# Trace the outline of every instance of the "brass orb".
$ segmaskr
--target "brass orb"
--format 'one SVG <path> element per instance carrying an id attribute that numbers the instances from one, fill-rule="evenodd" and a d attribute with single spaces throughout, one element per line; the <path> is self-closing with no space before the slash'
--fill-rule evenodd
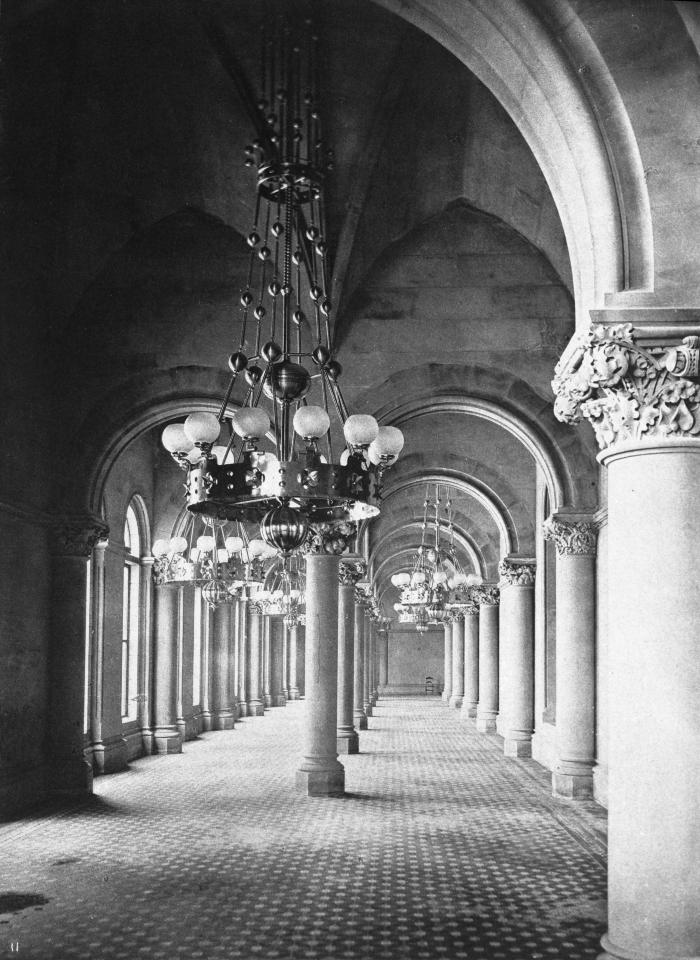
<path id="1" fill-rule="evenodd" d="M 286 505 L 281 505 L 270 510 L 262 519 L 260 525 L 261 536 L 265 541 L 273 546 L 283 555 L 287 555 L 302 545 L 306 539 L 309 528 L 308 521 L 300 512 Z"/>
<path id="2" fill-rule="evenodd" d="M 274 364 L 270 371 L 270 375 L 265 384 L 264 391 L 269 398 L 273 396 L 280 402 L 289 402 L 301 399 L 309 390 L 311 381 L 308 371 L 300 365 L 287 360 Z"/>

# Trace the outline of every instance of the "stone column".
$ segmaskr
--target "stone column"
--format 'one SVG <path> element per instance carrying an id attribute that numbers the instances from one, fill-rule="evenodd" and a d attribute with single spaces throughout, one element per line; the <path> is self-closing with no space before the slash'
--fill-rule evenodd
<path id="1" fill-rule="evenodd" d="M 557 396 L 555 415 L 572 424 L 584 416 L 593 424 L 602 451 L 598 458 L 608 469 L 608 551 L 609 633 L 608 932 L 603 938 L 604 958 L 631 960 L 700 958 L 700 817 L 697 810 L 700 791 L 700 659 L 698 655 L 698 582 L 700 578 L 700 513 L 697 502 L 700 485 L 700 405 L 697 336 L 689 336 L 677 346 L 684 311 L 677 310 L 666 337 L 663 324 L 595 326 L 576 337 L 557 368 L 553 386 Z M 700 333 L 695 315 L 687 334 Z"/>
<path id="2" fill-rule="evenodd" d="M 264 706 L 261 687 L 263 650 L 263 616 L 261 607 L 250 600 L 248 604 L 247 671 L 246 681 L 247 693 L 247 715 L 254 717 L 264 715 Z"/>
<path id="3" fill-rule="evenodd" d="M 87 562 L 97 541 L 107 537 L 107 525 L 95 517 L 65 519 L 51 531 L 52 572 L 49 665 L 48 764 L 50 768 L 49 788 L 53 793 L 66 794 L 90 793 L 92 787 L 92 765 L 85 759 L 84 742 L 84 710 L 86 586 Z"/>
<path id="4" fill-rule="evenodd" d="M 470 598 L 464 612 L 464 693 L 460 715 L 462 719 L 476 718 L 479 695 L 479 604 Z"/>
<path id="5" fill-rule="evenodd" d="M 499 707 L 499 591 L 497 586 L 484 585 L 474 590 L 474 596 L 479 604 L 479 669 L 478 682 L 479 696 L 476 715 L 476 730 L 482 733 L 492 733 L 496 731 L 496 723 Z"/>
<path id="6" fill-rule="evenodd" d="M 201 722 L 203 731 L 209 731 L 213 729 L 213 714 L 215 705 L 213 699 L 213 661 L 212 634 L 212 614 L 211 607 L 200 596 L 200 601 L 202 605 L 201 621 L 202 625 L 202 703 Z"/>
<path id="7" fill-rule="evenodd" d="M 193 589 L 191 584 L 183 584 L 180 588 L 178 603 L 178 639 L 177 724 L 183 741 L 193 739 L 197 734 L 194 716 L 192 689 L 194 620 L 193 599 Z"/>
<path id="8" fill-rule="evenodd" d="M 364 630 L 365 622 L 363 600 L 361 593 L 356 590 L 354 600 L 354 702 L 353 711 L 354 725 L 357 730 L 367 730 L 367 717 L 364 706 Z"/>
<path id="9" fill-rule="evenodd" d="M 237 602 L 237 609 L 239 622 L 238 667 L 238 712 L 239 718 L 247 717 L 248 713 L 247 691 L 248 651 L 248 615 L 247 602 L 244 589 L 244 594 Z"/>
<path id="10" fill-rule="evenodd" d="M 280 631 L 281 629 L 282 669 L 282 691 L 286 706 L 286 701 L 290 699 L 289 694 L 288 660 L 289 636 L 289 628 L 282 617 Z"/>
<path id="11" fill-rule="evenodd" d="M 214 707 L 213 716 L 213 730 L 229 730 L 234 728 L 235 716 L 232 699 L 231 668 L 232 626 L 232 604 L 222 603 L 213 610 L 213 632 L 212 645 Z"/>
<path id="12" fill-rule="evenodd" d="M 531 739 L 534 728 L 534 590 L 536 565 L 534 560 L 509 557 L 499 562 L 500 585 L 499 664 L 499 717 L 497 729 L 504 740 L 504 755 L 510 757 L 531 757 Z"/>
<path id="13" fill-rule="evenodd" d="M 339 567 L 338 610 L 338 689 L 337 712 L 337 750 L 339 754 L 355 754 L 359 752 L 359 737 L 354 725 L 353 711 L 354 693 L 354 657 L 355 653 L 354 620 L 355 607 L 354 603 L 355 585 L 363 574 L 363 568 L 357 564 L 349 561 L 341 561 Z"/>
<path id="14" fill-rule="evenodd" d="M 595 579 L 596 528 L 593 523 L 562 516 L 553 516 L 544 523 L 545 538 L 555 541 L 557 549 L 556 574 L 556 615 L 557 619 L 556 674 L 557 713 L 556 720 L 556 760 L 552 780 L 554 794 L 572 799 L 589 798 L 593 792 L 593 768 L 595 761 L 595 628 L 596 624 Z"/>
<path id="15" fill-rule="evenodd" d="M 284 628 L 282 617 L 278 616 L 267 616 L 269 624 L 270 678 L 270 701 L 272 707 L 285 707 L 287 700 L 283 687 Z"/>
<path id="16" fill-rule="evenodd" d="M 378 631 L 378 640 L 379 652 L 378 665 L 379 673 L 378 692 L 380 696 L 385 692 L 388 685 L 388 625 L 384 625 Z"/>
<path id="17" fill-rule="evenodd" d="M 177 583 L 155 583 L 154 664 L 154 753 L 180 753 L 182 749 L 182 738 L 177 725 L 177 671 L 179 587 Z"/>
<path id="18" fill-rule="evenodd" d="M 377 689 L 378 681 L 378 645 L 377 622 L 374 616 L 370 620 L 369 645 L 369 695 L 372 708 L 376 705 L 378 698 L 378 693 Z"/>
<path id="19" fill-rule="evenodd" d="M 449 706 L 459 710 L 462 706 L 464 691 L 464 620 L 461 614 L 452 619 L 452 677 L 451 692 L 449 700 Z"/>
<path id="20" fill-rule="evenodd" d="M 304 739 L 304 756 L 296 775 L 297 789 L 309 796 L 335 796 L 344 794 L 345 772 L 337 753 L 338 608 L 338 585 L 339 559 L 336 554 L 321 551 L 332 547 L 332 541 L 325 539 L 317 529 L 312 535 L 306 556 L 306 719 Z"/>
<path id="21" fill-rule="evenodd" d="M 298 700 L 300 696 L 300 692 L 297 683 L 297 655 L 298 633 L 298 626 L 294 625 L 289 627 L 288 632 L 288 655 L 289 663 L 288 667 L 289 689 L 289 700 Z"/>
<path id="22" fill-rule="evenodd" d="M 262 626 L 263 624 L 263 646 L 262 669 L 262 695 L 263 703 L 265 708 L 270 708 L 272 704 L 270 676 L 271 666 L 271 630 L 270 615 L 263 613 Z"/>
<path id="23" fill-rule="evenodd" d="M 363 710 L 366 717 L 368 718 L 372 716 L 371 690 L 370 685 L 371 680 L 370 673 L 370 646 L 371 620 L 369 612 L 365 607 L 364 614 L 363 639 L 363 669 L 362 673 L 363 683 Z"/>
<path id="24" fill-rule="evenodd" d="M 450 621 L 443 624 L 444 634 L 444 683 L 442 695 L 442 699 L 448 703 L 452 694 L 452 675 L 453 669 L 452 662 L 453 658 L 452 653 L 452 625 Z"/>
<path id="25" fill-rule="evenodd" d="M 89 674 L 89 730 L 94 767 L 101 773 L 107 772 L 107 765 L 104 760 L 105 748 L 103 736 L 104 634 L 105 606 L 105 553 L 108 543 L 107 538 L 96 541 L 92 556 L 93 563 L 92 606 L 91 660 Z"/>
<path id="26" fill-rule="evenodd" d="M 305 659 L 306 637 L 306 629 L 305 625 L 300 625 L 297 629 L 297 658 L 296 662 L 297 682 L 300 698 L 305 698 L 306 692 Z"/>

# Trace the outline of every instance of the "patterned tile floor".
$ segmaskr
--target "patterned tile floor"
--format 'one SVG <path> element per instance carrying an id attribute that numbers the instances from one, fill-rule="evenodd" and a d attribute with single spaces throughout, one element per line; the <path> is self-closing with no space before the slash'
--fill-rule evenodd
<path id="1" fill-rule="evenodd" d="M 301 701 L 240 723 L 234 731 L 209 733 L 186 745 L 182 756 L 149 757 L 134 762 L 128 772 L 98 778 L 94 797 L 83 805 L 0 826 L 0 956 L 31 960 L 173 960 L 177 958 L 259 960 L 453 960 L 525 960 L 595 957 L 605 924 L 604 817 L 596 804 L 556 801 L 548 796 L 548 775 L 532 761 L 504 760 L 497 737 L 479 735 L 437 699 L 394 698 L 380 701 L 357 756 L 345 757 L 347 797 L 310 799 L 293 793 L 304 707 Z"/>

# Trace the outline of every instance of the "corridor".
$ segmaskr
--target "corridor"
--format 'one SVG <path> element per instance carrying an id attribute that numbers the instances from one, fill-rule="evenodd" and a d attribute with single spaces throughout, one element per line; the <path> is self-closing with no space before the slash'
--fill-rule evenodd
<path id="1" fill-rule="evenodd" d="M 382 698 L 361 737 L 361 755 L 344 757 L 347 796 L 342 799 L 311 799 L 294 792 L 304 703 L 298 701 L 237 724 L 234 731 L 209 733 L 184 744 L 183 755 L 142 758 L 125 772 L 98 778 L 92 799 L 61 813 L 37 816 L 1 826 L 0 955 L 28 960 L 115 960 L 191 958 L 241 960 L 276 958 L 371 960 L 478 958 L 488 960 L 596 957 L 605 924 L 604 811 L 595 804 L 550 798 L 548 774 L 533 761 L 503 759 L 499 737 L 480 735 L 438 699 Z"/>

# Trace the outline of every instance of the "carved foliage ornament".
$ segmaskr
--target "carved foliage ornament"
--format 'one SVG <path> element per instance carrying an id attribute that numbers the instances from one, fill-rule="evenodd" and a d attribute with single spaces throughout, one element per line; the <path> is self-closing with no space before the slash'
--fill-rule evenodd
<path id="1" fill-rule="evenodd" d="M 482 605 L 497 605 L 500 601 L 500 591 L 498 586 L 481 585 L 470 588 L 470 592 L 477 604 Z"/>
<path id="2" fill-rule="evenodd" d="M 353 586 L 362 579 L 366 572 L 366 564 L 362 561 L 341 561 L 339 565 L 339 584 L 342 586 Z"/>
<path id="3" fill-rule="evenodd" d="M 519 560 L 511 558 L 504 558 L 499 563 L 498 570 L 501 577 L 502 584 L 510 586 L 532 586 L 535 582 L 535 576 L 536 566 L 534 561 L 530 560 Z"/>
<path id="4" fill-rule="evenodd" d="M 311 528 L 307 540 L 302 549 L 303 553 L 341 555 L 347 552 L 356 535 L 356 523 L 348 521 L 343 521 L 335 523 L 326 523 L 314 524 Z"/>
<path id="5" fill-rule="evenodd" d="M 700 433 L 700 385 L 685 377 L 698 377 L 698 337 L 685 337 L 681 346 L 640 348 L 632 324 L 606 326 L 597 324 L 576 337 L 556 367 L 552 388 L 555 394 L 554 414 L 560 421 L 574 425 L 584 418 L 591 422 L 602 450 L 615 442 L 674 437 L 694 437 Z"/>
<path id="6" fill-rule="evenodd" d="M 55 556 L 89 557 L 98 542 L 107 538 L 109 530 L 108 525 L 100 519 L 91 517 L 62 518 L 51 529 L 51 552 Z"/>
<path id="7" fill-rule="evenodd" d="M 555 542 L 558 556 L 595 555 L 596 551 L 597 531 L 595 526 L 592 522 L 584 521 L 564 520 L 559 518 L 551 517 L 543 523 L 544 539 Z"/>

